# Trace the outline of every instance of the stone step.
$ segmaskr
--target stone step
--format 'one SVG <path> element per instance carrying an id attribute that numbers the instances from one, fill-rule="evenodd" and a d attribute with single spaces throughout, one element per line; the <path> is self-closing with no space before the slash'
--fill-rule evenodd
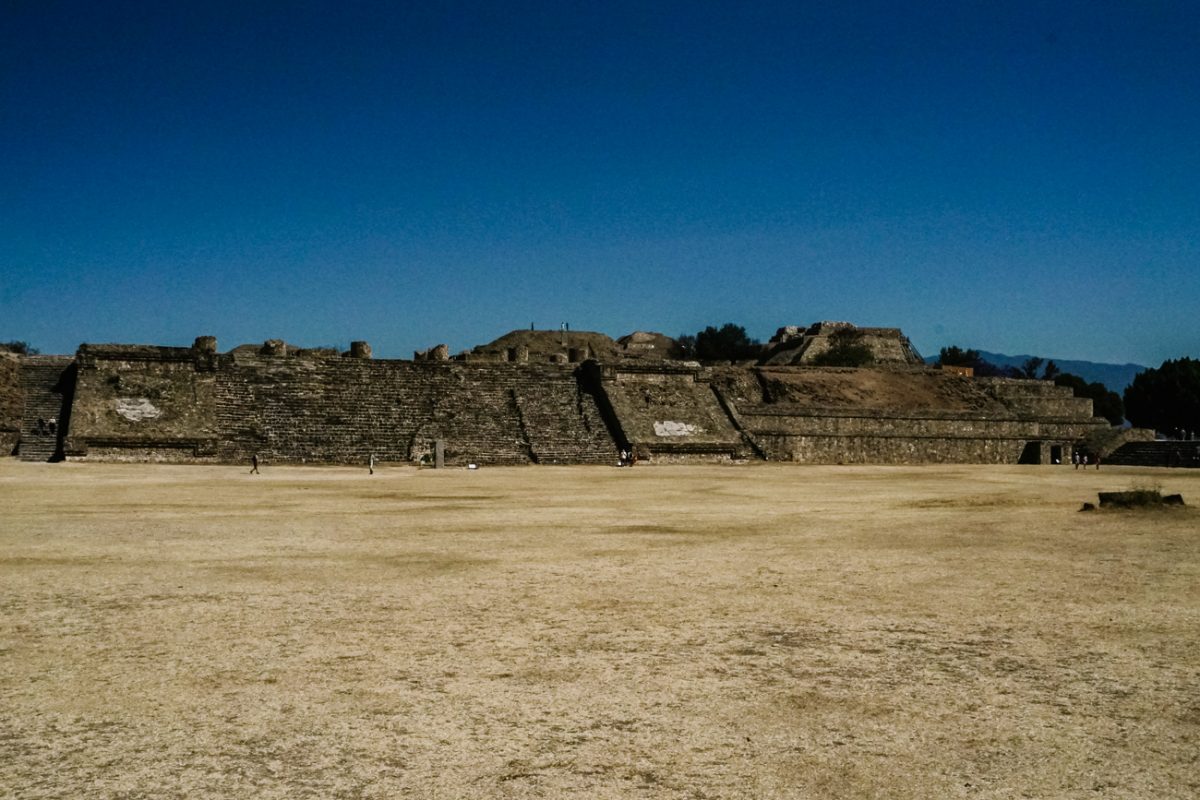
<path id="1" fill-rule="evenodd" d="M 1118 448 L 1105 459 L 1105 463 L 1112 465 L 1127 466 L 1175 467 L 1200 468 L 1200 441 L 1157 441 L 1153 442 L 1127 442 Z"/>
<path id="2" fill-rule="evenodd" d="M 57 437 L 37 436 L 31 436 L 23 435 L 18 448 L 18 459 L 22 461 L 37 462 L 44 462 L 53 460 L 58 451 Z"/>
<path id="3" fill-rule="evenodd" d="M 60 430 L 52 434 L 40 432 L 36 424 L 39 419 L 46 423 L 53 419 L 58 425 L 65 419 L 61 381 L 64 373 L 73 363 L 73 358 L 64 356 L 37 356 L 23 358 L 21 363 L 20 383 L 23 395 L 22 430 L 17 452 L 19 459 L 25 461 L 51 461 L 58 455 Z"/>

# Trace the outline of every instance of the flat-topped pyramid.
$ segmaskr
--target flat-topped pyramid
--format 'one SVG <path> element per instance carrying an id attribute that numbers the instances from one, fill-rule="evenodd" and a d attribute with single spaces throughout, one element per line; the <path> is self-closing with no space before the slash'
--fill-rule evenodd
<path id="1" fill-rule="evenodd" d="M 848 322 L 836 321 L 821 321 L 804 328 L 797 326 L 785 326 L 780 328 L 767 344 L 764 356 L 760 363 L 768 365 L 806 365 L 816 363 L 819 356 L 831 349 L 840 339 L 862 345 L 869 350 L 876 365 L 922 365 L 924 361 L 911 342 L 898 328 L 860 327 Z"/>

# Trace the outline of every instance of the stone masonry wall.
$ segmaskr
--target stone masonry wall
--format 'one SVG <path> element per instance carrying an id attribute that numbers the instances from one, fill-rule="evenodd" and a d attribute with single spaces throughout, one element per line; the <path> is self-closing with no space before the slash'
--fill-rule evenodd
<path id="1" fill-rule="evenodd" d="M 812 463 L 1017 463 L 1030 441 L 1068 446 L 1104 424 L 1070 421 L 1002 419 L 994 417 L 924 418 L 892 416 L 855 416 L 812 413 L 798 414 L 748 412 L 743 409 L 740 415 L 749 433 L 771 459 Z"/>
<path id="2" fill-rule="evenodd" d="M 0 456 L 8 455 L 14 452 L 20 436 L 23 402 L 20 381 L 20 370 L 19 355 L 0 351 Z"/>
<path id="3" fill-rule="evenodd" d="M 628 440 L 641 456 L 663 460 L 681 457 L 711 458 L 715 454 L 731 455 L 745 450 L 746 444 L 709 383 L 706 371 L 695 368 L 661 366 L 644 368 L 622 367 L 607 370 L 602 386 Z"/>
<path id="4" fill-rule="evenodd" d="M 1075 397 L 1070 387 L 1059 386 L 1050 381 L 988 378 L 974 379 L 981 388 L 1014 412 L 1021 415 L 1088 419 L 1093 415 L 1092 399 Z"/>
<path id="5" fill-rule="evenodd" d="M 221 436 L 219 455 L 223 461 L 245 460 L 255 453 L 267 461 L 363 463 L 371 454 L 383 461 L 418 461 L 432 454 L 435 440 L 445 441 L 447 463 L 611 463 L 617 450 L 602 422 L 593 397 L 580 391 L 572 369 L 549 365 L 264 358 L 222 358 L 217 385 L 217 415 Z"/>
<path id="6" fill-rule="evenodd" d="M 211 460 L 216 454 L 215 377 L 211 362 L 189 348 L 149 348 L 134 346 L 82 346 L 76 358 L 78 366 L 69 435 L 64 447 L 67 456 L 94 460 L 173 461 Z M 148 459 L 147 450 L 157 454 Z"/>
<path id="7" fill-rule="evenodd" d="M 793 367 L 705 369 L 675 362 L 566 365 L 472 361 L 392 361 L 324 355 L 291 355 L 242 347 L 220 356 L 199 341 L 193 349 L 85 344 L 76 356 L 77 378 L 66 456 L 98 460 L 239 462 L 257 454 L 263 461 L 286 463 L 364 463 L 372 454 L 379 461 L 417 462 L 433 455 L 434 441 L 444 440 L 448 464 L 614 463 L 619 445 L 657 461 L 692 461 L 752 457 L 812 463 L 1016 463 L 1032 446 L 1068 445 L 1108 426 L 1091 416 L 1090 402 L 1071 397 L 1069 390 L 1041 381 L 980 381 L 918 369 L 894 371 L 840 370 Z"/>
<path id="8" fill-rule="evenodd" d="M 1017 463 L 1025 448 L 1026 440 L 992 438 L 841 436 L 777 436 L 760 434 L 758 438 L 776 460 L 815 464 L 909 464 L 934 463 Z"/>

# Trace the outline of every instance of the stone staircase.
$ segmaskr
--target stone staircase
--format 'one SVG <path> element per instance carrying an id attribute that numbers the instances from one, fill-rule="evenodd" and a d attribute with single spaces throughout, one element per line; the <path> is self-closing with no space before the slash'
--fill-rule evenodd
<path id="1" fill-rule="evenodd" d="M 1190 441 L 1155 441 L 1127 442 L 1119 447 L 1103 460 L 1107 465 L 1132 466 L 1200 468 L 1200 439 Z"/>
<path id="2" fill-rule="evenodd" d="M 522 428 L 529 443 L 531 459 L 539 464 L 614 464 L 617 458 L 617 449 L 605 425 L 593 396 L 583 391 L 575 380 L 537 380 L 535 376 L 514 382 L 513 397 L 519 411 Z"/>
<path id="3" fill-rule="evenodd" d="M 21 359 L 21 387 L 24 399 L 20 439 L 17 453 L 19 460 L 43 462 L 57 460 L 61 454 L 60 444 L 66 432 L 67 418 L 67 405 L 64 401 L 64 393 L 69 394 L 64 385 L 64 374 L 73 363 L 73 356 L 32 356 Z M 54 432 L 49 432 L 48 425 L 51 419 L 56 420 Z M 39 419 L 46 424 L 39 430 Z"/>
<path id="4" fill-rule="evenodd" d="M 349 359 L 310 360 L 291 358 L 221 365 L 215 387 L 218 458 L 227 461 L 245 461 L 254 453 L 269 462 L 365 463 L 371 454 L 379 461 L 412 461 L 432 453 L 435 441 L 444 441 L 446 464 L 615 463 L 616 449 L 592 396 L 581 390 L 572 370 L 552 365 L 519 365 L 498 363 L 396 362 Z"/>

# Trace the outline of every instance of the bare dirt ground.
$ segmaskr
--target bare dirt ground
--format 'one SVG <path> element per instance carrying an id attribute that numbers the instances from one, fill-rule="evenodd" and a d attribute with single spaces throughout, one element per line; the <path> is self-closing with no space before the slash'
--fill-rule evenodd
<path id="1" fill-rule="evenodd" d="M 241 468 L 25 464 L 0 460 L 0 798 L 420 798 L 1194 797 L 1200 794 L 1200 515 L 1194 510 L 1076 513 L 1098 491 L 1152 483 L 1200 504 L 1200 471 L 1015 467 L 741 467 L 519 468 L 444 471 L 271 468 L 251 477 Z"/>

